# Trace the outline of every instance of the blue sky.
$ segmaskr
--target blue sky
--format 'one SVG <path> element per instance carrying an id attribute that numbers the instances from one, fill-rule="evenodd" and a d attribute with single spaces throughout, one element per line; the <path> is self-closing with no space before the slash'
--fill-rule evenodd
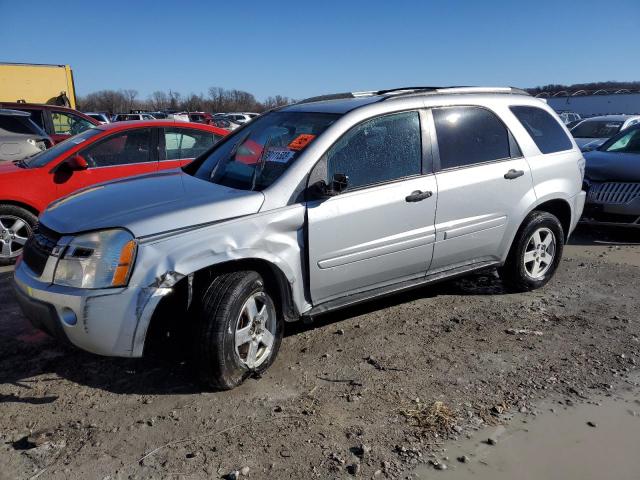
<path id="1" fill-rule="evenodd" d="M 112 0 L 108 2 L 0 0 L 0 61 L 39 63 L 66 63 L 73 66 L 77 91 L 82 95 L 99 89 L 134 88 L 144 97 L 155 90 L 176 90 L 183 94 L 206 93 L 210 85 L 248 90 L 260 99 L 277 94 L 298 98 L 332 92 L 420 85 L 508 85 L 528 87 L 544 84 L 615 80 L 624 81 L 640 80 L 640 53 L 637 35 L 640 30 L 640 0 L 617 0 L 614 6 L 601 1 L 492 1 L 488 0 L 390 1 L 369 0 L 277 1 Z"/>

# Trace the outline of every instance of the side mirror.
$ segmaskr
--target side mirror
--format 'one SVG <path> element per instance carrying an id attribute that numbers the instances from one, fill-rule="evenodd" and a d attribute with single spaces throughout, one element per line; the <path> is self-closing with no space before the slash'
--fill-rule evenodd
<path id="1" fill-rule="evenodd" d="M 327 198 L 339 195 L 343 191 L 348 187 L 348 176 L 340 173 L 335 173 L 329 186 L 323 179 L 310 186 L 310 193 L 313 198 Z"/>
<path id="2" fill-rule="evenodd" d="M 336 195 L 340 193 L 345 190 L 348 186 L 348 176 L 342 173 L 335 173 L 332 180 L 331 185 L 331 190 Z"/>
<path id="3" fill-rule="evenodd" d="M 78 171 L 87 170 L 89 166 L 85 158 L 78 154 L 77 154 L 67 159 L 64 163 L 71 171 Z"/>

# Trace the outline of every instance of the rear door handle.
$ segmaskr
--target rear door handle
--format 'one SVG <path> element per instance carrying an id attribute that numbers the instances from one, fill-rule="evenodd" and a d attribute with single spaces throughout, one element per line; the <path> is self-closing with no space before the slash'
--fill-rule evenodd
<path id="1" fill-rule="evenodd" d="M 505 179 L 512 180 L 524 175 L 524 171 L 520 170 L 510 169 L 504 176 Z"/>
<path id="2" fill-rule="evenodd" d="M 418 202 L 428 198 L 432 196 L 434 194 L 430 191 L 426 191 L 424 192 L 419 190 L 415 190 L 417 191 L 414 191 L 409 195 L 404 198 L 408 202 Z"/>

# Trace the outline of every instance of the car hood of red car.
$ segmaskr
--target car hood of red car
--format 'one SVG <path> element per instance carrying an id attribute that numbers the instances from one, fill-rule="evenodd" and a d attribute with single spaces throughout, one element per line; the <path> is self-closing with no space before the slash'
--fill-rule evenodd
<path id="1" fill-rule="evenodd" d="M 264 200 L 264 195 L 259 192 L 238 190 L 215 184 L 186 174 L 180 170 L 172 170 L 153 174 L 128 178 L 108 183 L 96 185 L 79 191 L 52 203 L 40 218 L 42 224 L 61 234 L 70 234 L 112 228 L 126 228 L 139 238 L 172 232 L 200 225 L 205 225 L 258 212 Z"/>
<path id="2" fill-rule="evenodd" d="M 0 162 L 0 175 L 5 174 L 19 172 L 23 172 L 26 170 L 16 166 L 13 162 L 9 161 L 5 161 L 7 162 Z"/>

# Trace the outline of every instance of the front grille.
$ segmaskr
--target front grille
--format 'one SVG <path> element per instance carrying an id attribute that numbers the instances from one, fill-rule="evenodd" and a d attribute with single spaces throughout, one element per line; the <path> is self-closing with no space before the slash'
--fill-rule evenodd
<path id="1" fill-rule="evenodd" d="M 592 203 L 607 204 L 625 204 L 640 196 L 640 183 L 604 182 L 606 183 L 598 183 L 591 186 L 588 193 L 588 202 Z"/>
<path id="2" fill-rule="evenodd" d="M 28 240 L 25 245 L 23 253 L 23 260 L 30 269 L 39 276 L 43 273 L 45 266 L 50 255 L 61 237 L 61 235 L 40 224 L 34 228 L 32 235 Z"/>

